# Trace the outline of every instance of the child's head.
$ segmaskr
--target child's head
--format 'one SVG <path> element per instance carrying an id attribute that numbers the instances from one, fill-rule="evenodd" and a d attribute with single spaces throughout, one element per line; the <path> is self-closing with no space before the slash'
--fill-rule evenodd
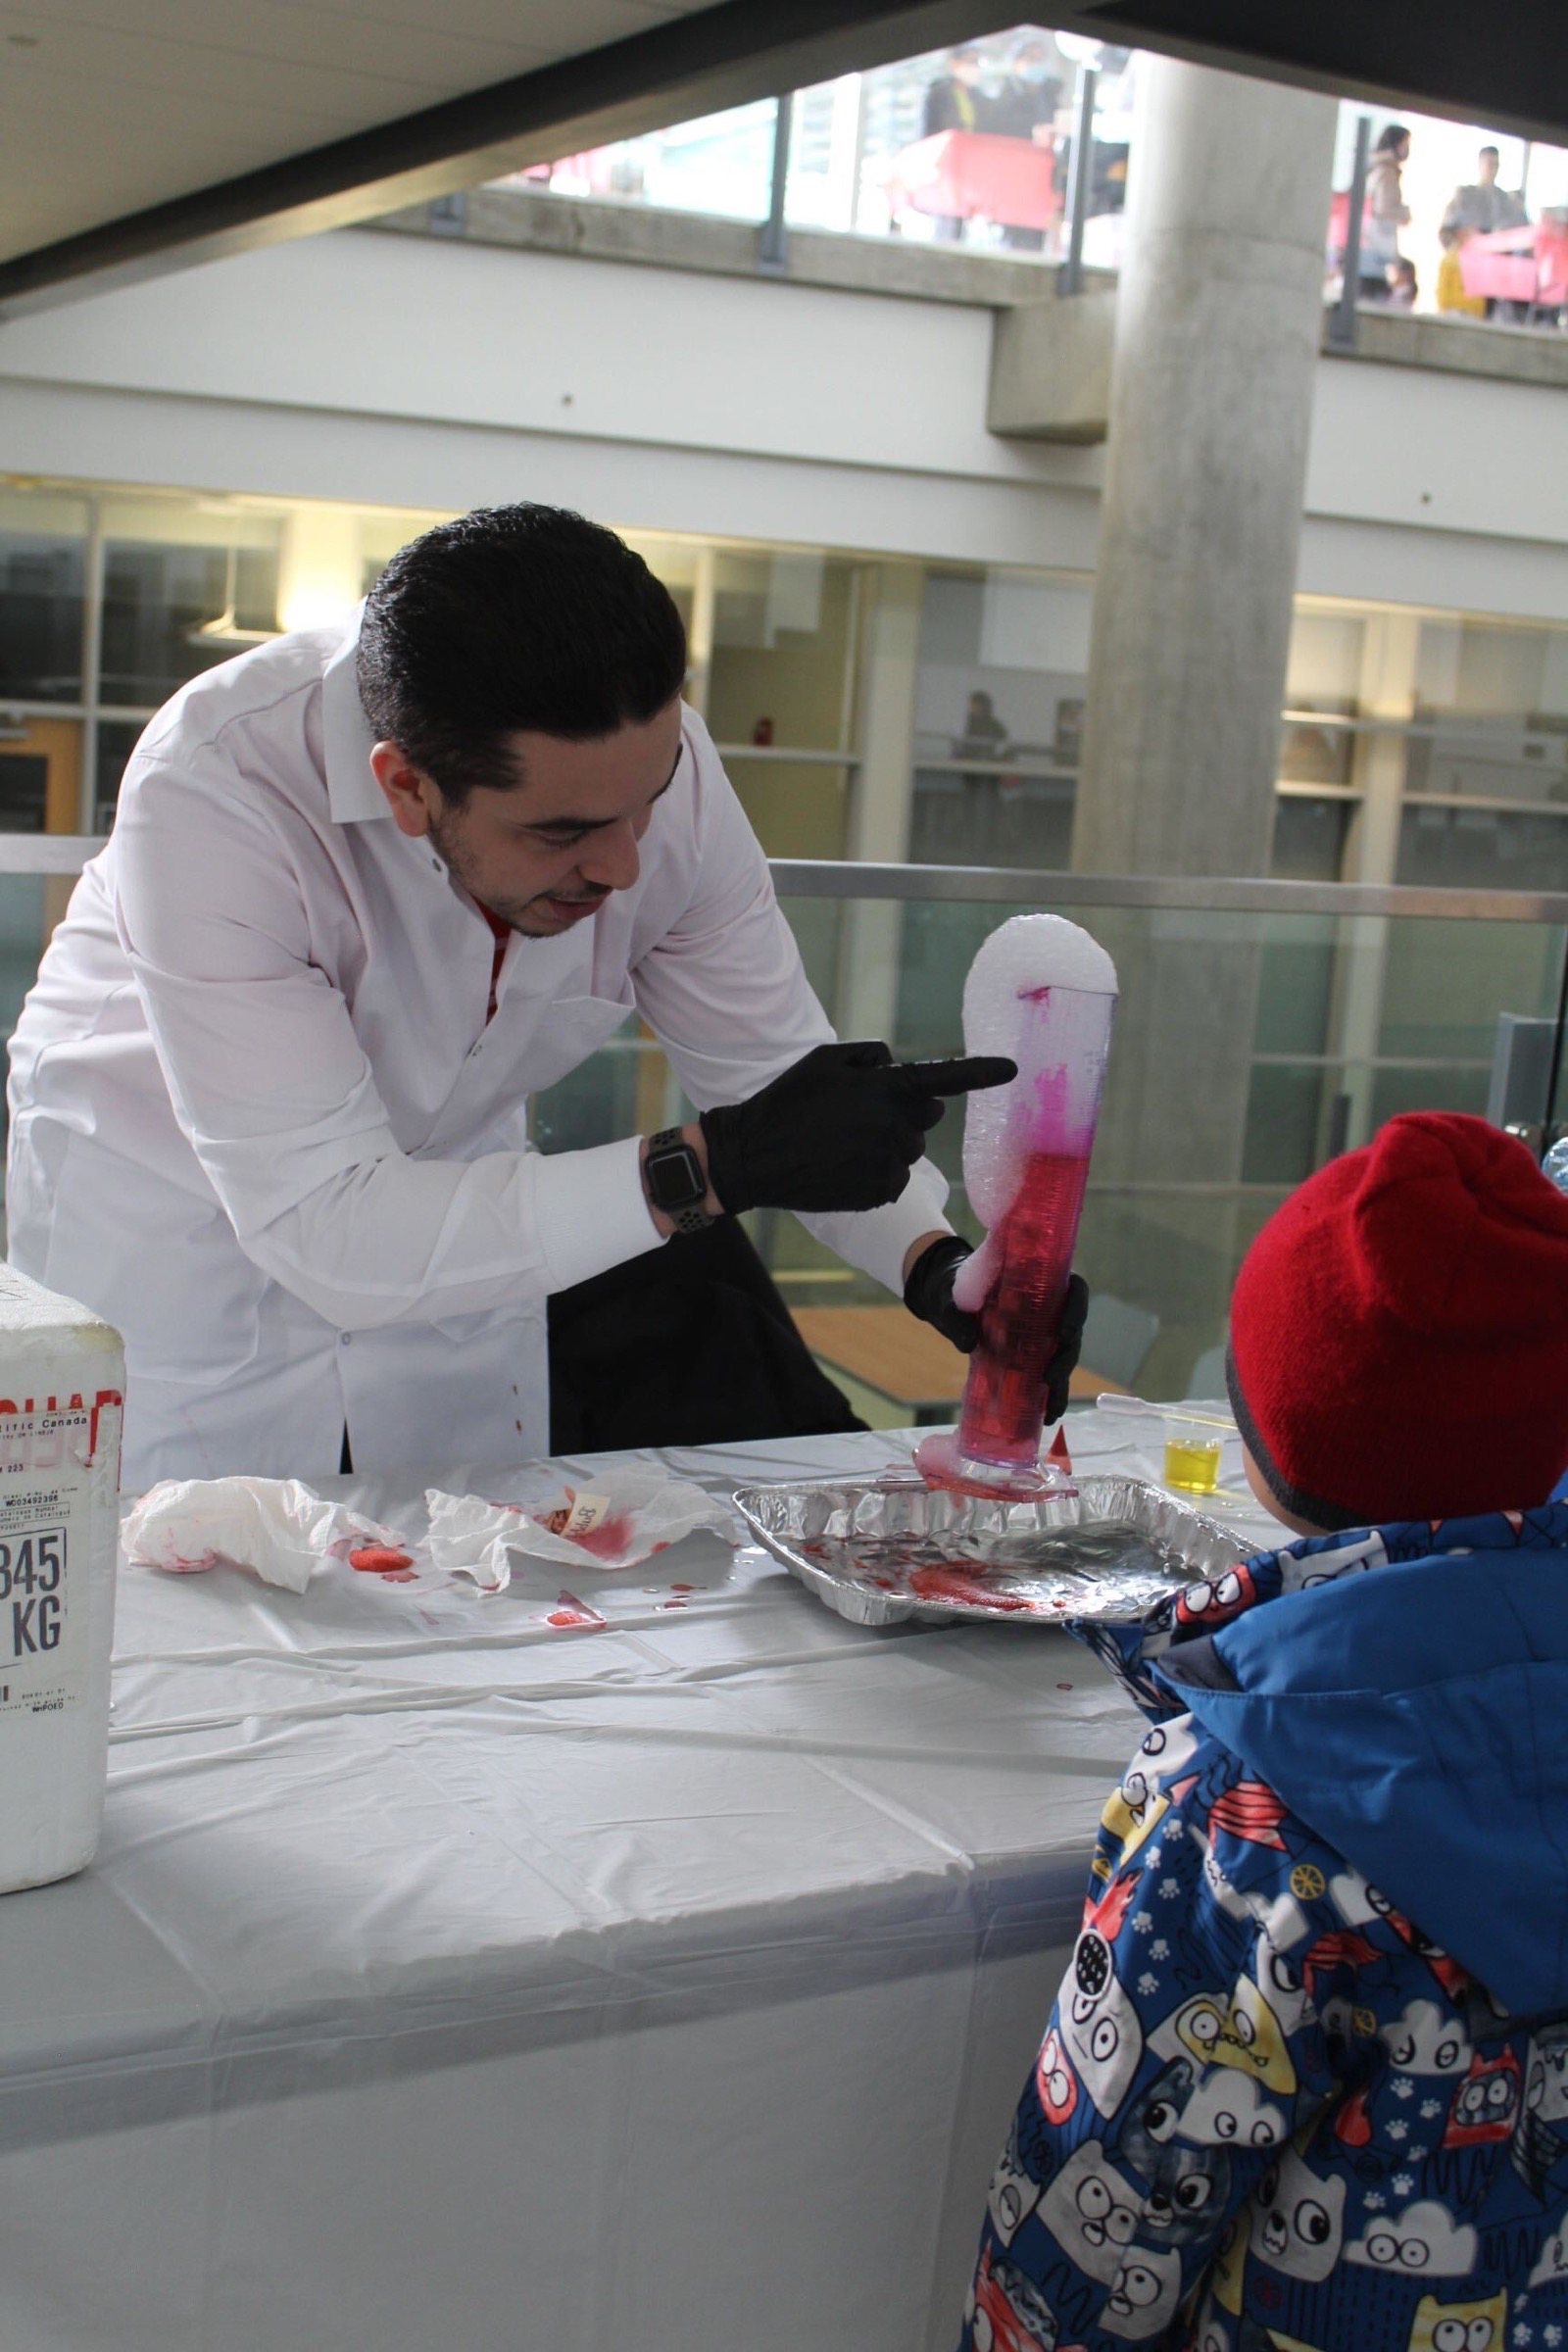
<path id="1" fill-rule="evenodd" d="M 1319 1531 L 1399 1519 L 1452 1517 L 1542 1503 L 1568 1463 L 1568 1201 L 1542 1173 L 1525 1146 L 1474 1116 L 1428 1111 L 1394 1118 L 1367 1148 L 1340 1156 L 1304 1183 L 1270 1219 L 1246 1256 L 1233 1293 L 1228 1381 L 1239 1426 L 1270 1504 L 1293 1524 Z"/>

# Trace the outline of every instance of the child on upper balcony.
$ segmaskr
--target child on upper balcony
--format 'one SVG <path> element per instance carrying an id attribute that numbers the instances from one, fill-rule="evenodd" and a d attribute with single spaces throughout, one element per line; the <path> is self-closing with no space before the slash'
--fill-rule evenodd
<path id="1" fill-rule="evenodd" d="M 1230 1390 L 1254 1488 L 1302 1539 L 1165 1601 L 1143 1627 L 1080 1629 L 1154 1723 L 1104 1810 L 1082 1933 L 995 2179 L 961 2340 L 965 2352 L 1555 2352 L 1568 2345 L 1568 1505 L 1546 1500 L 1568 1461 L 1568 1206 L 1521 1145 L 1474 1117 L 1418 1112 L 1315 1174 L 1268 1222 L 1244 1262 L 1233 1298 Z"/>

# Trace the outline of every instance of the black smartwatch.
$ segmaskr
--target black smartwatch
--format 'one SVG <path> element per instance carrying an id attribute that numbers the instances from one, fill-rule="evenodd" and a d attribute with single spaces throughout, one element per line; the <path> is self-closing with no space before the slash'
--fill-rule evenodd
<path id="1" fill-rule="evenodd" d="M 645 1162 L 648 1196 L 655 1206 L 671 1218 L 677 1232 L 690 1234 L 706 1230 L 714 1220 L 703 1206 L 709 1184 L 696 1151 L 685 1141 L 679 1127 L 660 1132 L 650 1138 Z"/>

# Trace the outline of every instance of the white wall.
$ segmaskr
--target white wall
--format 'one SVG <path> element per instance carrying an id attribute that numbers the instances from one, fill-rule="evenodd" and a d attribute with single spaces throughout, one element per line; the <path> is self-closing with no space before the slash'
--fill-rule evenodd
<path id="1" fill-rule="evenodd" d="M 1092 566 L 1101 451 L 998 439 L 983 425 L 992 323 L 989 311 L 359 231 L 284 245 L 0 326 L 0 466 L 6 470 L 441 509 L 529 495 L 576 505 L 624 525 L 1017 564 Z M 1568 617 L 1568 470 L 1560 463 L 1568 405 L 1552 390 L 1334 360 L 1320 365 L 1299 584 L 1318 592 Z"/>

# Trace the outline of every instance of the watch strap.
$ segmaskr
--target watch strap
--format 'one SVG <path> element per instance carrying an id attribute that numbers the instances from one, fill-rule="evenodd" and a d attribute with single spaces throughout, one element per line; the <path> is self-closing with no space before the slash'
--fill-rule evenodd
<path id="1" fill-rule="evenodd" d="M 659 1155 L 679 1153 L 683 1159 L 695 1161 L 696 1155 L 679 1126 L 658 1132 L 649 1138 L 647 1157 L 650 1168 Z M 662 1207 L 662 1213 L 669 1216 L 677 1233 L 693 1234 L 705 1231 L 715 1221 L 699 1200 L 678 1208 Z"/>

